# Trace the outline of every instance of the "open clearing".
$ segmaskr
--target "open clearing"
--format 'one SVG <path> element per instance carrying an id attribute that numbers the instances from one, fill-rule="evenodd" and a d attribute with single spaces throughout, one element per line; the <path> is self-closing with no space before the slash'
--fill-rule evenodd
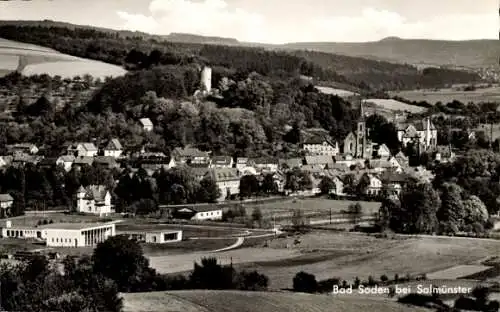
<path id="1" fill-rule="evenodd" d="M 265 218 L 269 218 L 281 216 L 291 216 L 293 212 L 298 209 L 302 211 L 304 215 L 321 213 L 322 214 L 329 214 L 331 210 L 332 214 L 341 214 L 344 212 L 348 211 L 349 205 L 354 204 L 359 201 L 340 200 L 334 200 L 322 198 L 308 198 L 300 199 L 298 198 L 285 201 L 258 204 L 247 207 L 247 213 L 251 213 L 254 207 L 257 207 L 261 210 L 262 214 Z M 380 203 L 376 202 L 368 202 L 360 201 L 359 202 L 363 208 L 363 215 L 372 215 L 378 211 L 380 207 Z"/>
<path id="2" fill-rule="evenodd" d="M 436 104 L 437 102 L 441 102 L 445 104 L 454 101 L 452 100 L 457 100 L 463 103 L 467 103 L 472 102 L 476 103 L 487 102 L 494 102 L 500 100 L 500 87 L 493 87 L 491 88 L 478 89 L 474 91 L 458 91 L 451 89 L 444 89 L 436 91 L 428 90 L 421 90 L 399 91 L 389 92 L 389 96 L 397 96 L 412 101 L 425 101 L 431 104 Z"/>
<path id="3" fill-rule="evenodd" d="M 59 75 L 63 78 L 71 78 L 88 74 L 94 77 L 103 79 L 108 76 L 115 77 L 124 75 L 127 71 L 119 66 L 72 56 L 58 52 L 54 50 L 39 46 L 17 42 L 0 38 L 0 58 L 3 62 L 0 62 L 0 72 L 5 74 L 16 69 L 18 65 L 20 56 L 27 58 L 27 65 L 22 72 L 24 75 L 47 74 L 51 76 Z"/>
<path id="4" fill-rule="evenodd" d="M 271 288 L 291 288 L 294 275 L 300 271 L 305 271 L 315 275 L 318 280 L 326 279 L 335 277 L 351 281 L 356 277 L 366 280 L 370 275 L 377 278 L 384 274 L 391 278 L 396 274 L 401 276 L 435 272 L 457 265 L 467 264 L 498 253 L 500 242 L 476 240 L 472 239 L 467 240 L 448 238 L 419 238 L 381 239 L 370 236 L 347 233 L 310 233 L 299 237 L 281 238 L 273 240 L 267 243 L 270 248 L 287 251 L 295 250 L 301 254 L 297 259 L 274 260 L 270 262 L 261 261 L 236 266 L 242 269 L 255 269 L 269 276 Z M 252 253 L 251 248 L 245 252 Z M 245 248 L 238 251 L 244 252 Z M 295 244 L 297 239 L 299 243 Z"/>
<path id="5" fill-rule="evenodd" d="M 426 108 L 421 107 L 404 103 L 393 99 L 367 99 L 363 101 L 366 103 L 371 103 L 376 105 L 387 110 L 394 111 L 404 111 L 412 113 L 420 113 L 426 110 Z"/>
<path id="6" fill-rule="evenodd" d="M 245 312 L 326 312 L 334 311 L 339 312 L 358 312 L 362 311 L 381 312 L 406 312 L 431 311 L 426 309 L 399 304 L 388 300 L 377 300 L 353 297 L 332 298 L 332 296 L 294 293 L 259 292 L 195 290 L 197 291 L 182 291 L 135 293 L 122 294 L 124 301 L 124 312 L 175 312 L 179 311 L 188 312 L 232 312 L 236 311 Z"/>
<path id="7" fill-rule="evenodd" d="M 479 265 L 458 265 L 453 267 L 439 271 L 427 274 L 427 279 L 446 279 L 450 280 L 452 279 L 456 279 L 467 276 L 484 271 L 490 268 L 489 266 Z"/>
<path id="8" fill-rule="evenodd" d="M 315 86 L 316 89 L 318 89 L 318 91 L 322 93 L 331 95 L 335 95 L 339 97 L 346 97 L 358 95 L 357 93 L 351 91 L 329 87 L 319 86 Z"/>

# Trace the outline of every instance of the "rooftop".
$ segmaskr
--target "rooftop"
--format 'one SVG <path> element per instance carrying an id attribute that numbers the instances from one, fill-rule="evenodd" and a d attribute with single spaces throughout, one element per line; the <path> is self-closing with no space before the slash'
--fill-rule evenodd
<path id="1" fill-rule="evenodd" d="M 100 227 L 104 226 L 108 226 L 113 224 L 115 224 L 110 222 L 108 223 L 96 223 L 76 222 L 74 223 L 56 223 L 38 226 L 37 228 L 40 229 L 52 229 L 73 230 L 83 230 L 87 229 Z"/>

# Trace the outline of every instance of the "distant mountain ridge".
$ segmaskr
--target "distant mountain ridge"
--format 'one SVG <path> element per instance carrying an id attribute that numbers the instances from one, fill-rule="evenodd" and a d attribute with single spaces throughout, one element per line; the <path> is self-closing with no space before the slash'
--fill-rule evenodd
<path id="1" fill-rule="evenodd" d="M 259 47 L 271 49 L 300 50 L 311 50 L 321 52 L 332 53 L 383 61 L 416 65 L 421 64 L 440 66 L 465 67 L 472 68 L 497 66 L 500 53 L 500 45 L 498 40 L 475 40 L 459 41 L 416 39 L 404 39 L 392 36 L 384 38 L 380 41 L 351 43 L 347 42 L 301 42 L 281 44 L 269 44 L 237 41 L 237 39 L 214 36 L 206 36 L 182 33 L 172 33 L 166 36 L 154 35 L 136 31 L 118 30 L 89 26 L 69 24 L 69 23 L 45 20 L 43 21 L 0 21 L 0 25 L 45 26 L 94 29 L 103 32 L 112 33 L 122 37 L 131 37 L 138 36 L 146 39 L 163 40 L 174 42 L 206 44 L 216 44 L 238 46 Z"/>

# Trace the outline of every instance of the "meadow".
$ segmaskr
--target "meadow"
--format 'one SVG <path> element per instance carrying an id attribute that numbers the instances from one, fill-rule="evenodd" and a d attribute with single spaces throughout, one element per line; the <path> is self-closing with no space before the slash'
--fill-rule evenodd
<path id="1" fill-rule="evenodd" d="M 335 95 L 339 97 L 348 97 L 358 95 L 357 93 L 350 91 L 336 88 L 319 86 L 315 86 L 316 90 L 317 88 L 319 92 L 326 94 Z"/>
<path id="2" fill-rule="evenodd" d="M 404 111 L 412 113 L 420 113 L 426 110 L 425 108 L 417 106 L 407 104 L 393 99 L 367 99 L 363 102 L 373 104 L 386 110 L 395 111 Z"/>
<path id="3" fill-rule="evenodd" d="M 459 91 L 451 89 L 443 89 L 435 91 L 433 90 L 420 90 L 398 91 L 389 92 L 389 96 L 397 96 L 412 101 L 425 101 L 431 104 L 436 104 L 437 102 L 448 103 L 456 100 L 465 103 L 474 102 L 472 103 L 493 102 L 500 100 L 500 87 L 490 87 L 492 88 L 477 89 L 474 91 Z"/>
<path id="4" fill-rule="evenodd" d="M 325 312 L 329 311 L 344 312 L 357 312 L 361 311 L 382 312 L 409 312 L 430 311 L 422 308 L 412 307 L 387 300 L 378 300 L 345 296 L 332 299 L 332 296 L 296 293 L 257 292 L 197 290 L 193 291 L 178 291 L 122 294 L 124 301 L 124 312 L 172 312 L 176 311 L 193 312 L 231 312 L 235 311 L 254 312 Z"/>
<path id="5" fill-rule="evenodd" d="M 255 263 L 239 265 L 240 268 L 255 269 L 269 276 L 272 288 L 291 288 L 294 274 L 302 270 L 315 275 L 320 280 L 334 277 L 352 281 L 356 277 L 366 280 L 370 275 L 377 278 L 384 274 L 392 278 L 396 273 L 400 276 L 431 273 L 458 265 L 469 264 L 497 253 L 500 247 L 500 242 L 469 239 L 439 238 L 408 238 L 387 239 L 352 233 L 335 233 L 314 232 L 303 235 L 292 237 L 275 239 L 267 242 L 268 248 L 277 250 L 296 251 L 301 254 L 296 258 L 292 259 L 273 260 L 272 262 L 262 261 Z M 251 247 L 247 252 L 251 254 Z"/>

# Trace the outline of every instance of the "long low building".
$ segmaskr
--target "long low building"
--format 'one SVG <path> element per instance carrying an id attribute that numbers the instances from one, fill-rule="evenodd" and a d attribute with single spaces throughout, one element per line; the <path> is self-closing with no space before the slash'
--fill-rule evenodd
<path id="1" fill-rule="evenodd" d="M 127 235 L 130 239 L 134 239 L 138 241 L 147 243 L 160 244 L 179 241 L 182 241 L 183 236 L 182 234 L 182 230 L 172 230 L 168 231 L 150 231 L 152 232 L 144 231 L 126 231 L 117 233 L 120 235 Z"/>
<path id="2" fill-rule="evenodd" d="M 94 246 L 101 242 L 105 241 L 108 237 L 116 235 L 116 230 L 115 223 L 58 223 L 36 226 L 37 227 L 14 226 L 7 220 L 5 227 L 1 228 L 2 237 L 7 238 L 39 239 L 45 241 L 48 247 L 89 247 Z"/>

